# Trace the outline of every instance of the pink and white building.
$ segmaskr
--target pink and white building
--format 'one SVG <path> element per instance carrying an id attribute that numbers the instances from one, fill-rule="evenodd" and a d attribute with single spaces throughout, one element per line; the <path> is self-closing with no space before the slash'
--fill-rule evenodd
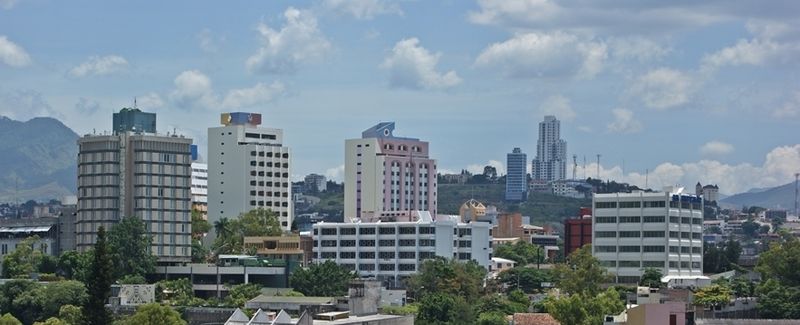
<path id="1" fill-rule="evenodd" d="M 394 137 L 393 133 L 395 126 L 394 122 L 382 122 L 364 131 L 361 138 L 345 140 L 345 209 L 344 214 L 345 222 L 361 221 L 365 222 L 384 221 L 414 221 L 428 214 L 435 217 L 437 210 L 436 160 L 429 158 L 429 143 L 415 138 Z"/>

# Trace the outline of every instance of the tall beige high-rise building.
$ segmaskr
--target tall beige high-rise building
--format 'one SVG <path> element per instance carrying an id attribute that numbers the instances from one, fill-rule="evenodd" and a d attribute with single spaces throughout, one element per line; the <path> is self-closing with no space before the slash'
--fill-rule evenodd
<path id="1" fill-rule="evenodd" d="M 136 216 L 145 223 L 147 230 L 152 237 L 152 252 L 161 264 L 188 262 L 191 258 L 191 221 L 190 217 L 191 203 L 191 139 L 178 135 L 160 135 L 153 133 L 146 133 L 145 129 L 133 126 L 115 129 L 111 135 L 86 135 L 78 140 L 78 201 L 75 225 L 76 247 L 79 251 L 86 251 L 95 244 L 97 230 L 102 224 L 108 231 L 125 216 Z M 137 109 L 122 109 L 128 114 L 140 114 L 153 116 L 153 130 L 155 127 L 155 118 L 153 114 L 141 112 Z"/>
<path id="2" fill-rule="evenodd" d="M 364 221 L 408 221 L 418 218 L 420 212 L 436 217 L 437 207 L 437 183 L 436 160 L 429 158 L 429 143 L 415 138 L 397 137 L 393 135 L 395 122 L 382 122 L 364 131 L 361 138 L 345 140 L 345 169 L 344 218 L 346 223 L 357 219 Z"/>

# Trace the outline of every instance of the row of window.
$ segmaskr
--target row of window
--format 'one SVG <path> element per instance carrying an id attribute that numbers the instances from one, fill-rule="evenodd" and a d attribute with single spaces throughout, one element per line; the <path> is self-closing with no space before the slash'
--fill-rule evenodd
<path id="1" fill-rule="evenodd" d="M 261 157 L 266 157 L 270 158 L 273 157 L 273 152 L 267 152 L 261 151 L 255 152 L 257 151 L 252 151 L 251 150 L 250 155 L 254 157 L 256 156 Z M 279 154 L 281 153 L 276 153 L 275 152 L 274 157 L 278 158 L 280 157 L 289 159 L 289 154 L 287 153 Z"/>
<path id="2" fill-rule="evenodd" d="M 600 261 L 600 264 L 605 267 L 632 267 L 637 268 L 642 267 L 646 268 L 650 267 L 659 268 L 663 268 L 665 264 L 664 261 Z M 674 261 L 669 261 L 669 268 L 678 268 L 678 264 L 682 268 L 689 268 L 689 264 L 693 269 L 698 269 L 702 266 L 700 262 L 690 262 L 686 261 L 682 262 Z"/>
<path id="3" fill-rule="evenodd" d="M 665 246 L 661 245 L 645 245 L 641 246 L 637 245 L 624 245 L 620 246 L 604 245 L 599 245 L 595 247 L 595 251 L 599 253 L 612 253 L 616 252 L 625 253 L 634 253 L 643 252 L 647 253 L 652 252 L 665 252 Z M 691 252 L 693 254 L 701 254 L 701 247 L 669 246 L 669 253 L 682 253 L 687 254 Z"/>
<path id="4" fill-rule="evenodd" d="M 416 227 L 399 227 L 398 233 L 402 235 L 407 234 L 416 234 Z M 356 235 L 356 228 L 339 228 L 339 235 Z M 435 227 L 419 227 L 419 234 L 435 234 Z M 376 232 L 376 228 L 360 228 L 359 233 L 363 235 L 374 235 Z M 337 235 L 337 228 L 322 228 L 321 231 L 322 235 Z M 395 234 L 395 227 L 380 227 L 380 234 Z M 471 235 L 471 229 L 467 229 L 462 235 Z M 314 235 L 318 235 L 320 229 L 314 229 Z"/>
<path id="5" fill-rule="evenodd" d="M 622 216 L 618 217 L 612 216 L 598 216 L 594 218 L 596 223 L 644 223 L 665 223 L 665 216 Z M 702 218 L 680 217 L 669 217 L 670 223 L 693 224 L 696 225 L 702 225 Z"/>

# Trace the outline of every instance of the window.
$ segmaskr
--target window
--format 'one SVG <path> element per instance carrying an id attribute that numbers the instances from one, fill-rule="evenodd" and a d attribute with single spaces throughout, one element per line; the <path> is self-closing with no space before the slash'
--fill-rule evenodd
<path id="1" fill-rule="evenodd" d="M 324 247 L 336 247 L 336 241 L 334 240 L 322 240 L 321 242 L 321 246 Z"/>
<path id="2" fill-rule="evenodd" d="M 595 205 L 595 209 L 601 209 L 612 208 L 616 208 L 617 206 L 617 202 L 596 202 Z"/>
<path id="3" fill-rule="evenodd" d="M 391 259 L 395 258 L 395 252 L 379 252 L 379 258 L 384 259 Z"/>
<path id="4" fill-rule="evenodd" d="M 686 239 L 692 238 L 691 237 L 691 233 L 687 232 L 681 232 L 681 238 Z"/>
<path id="5" fill-rule="evenodd" d="M 640 231 L 620 231 L 619 233 L 619 237 L 622 238 L 632 238 L 641 237 L 641 235 Z"/>
<path id="6" fill-rule="evenodd" d="M 642 267 L 648 267 L 663 268 L 665 264 L 664 261 L 642 261 Z"/>
<path id="7" fill-rule="evenodd" d="M 402 234 L 416 234 L 416 230 L 415 227 L 400 227 L 399 229 L 399 233 Z"/>
<path id="8" fill-rule="evenodd" d="M 675 261 L 670 261 L 669 263 L 669 267 L 672 268 L 677 268 L 678 263 Z"/>
<path id="9" fill-rule="evenodd" d="M 395 240 L 391 239 L 383 239 L 379 241 L 379 246 L 395 246 Z"/>
<path id="10" fill-rule="evenodd" d="M 595 222 L 598 223 L 616 223 L 616 217 L 595 217 Z"/>
<path id="11" fill-rule="evenodd" d="M 359 240 L 359 246 L 366 247 L 374 247 L 375 245 L 375 240 L 365 240 L 361 239 L 363 240 Z"/>
<path id="12" fill-rule="evenodd" d="M 374 235 L 375 233 L 375 228 L 360 228 L 359 233 L 363 235 Z"/>
<path id="13" fill-rule="evenodd" d="M 336 228 L 323 228 L 322 231 L 322 235 L 336 235 Z"/>
<path id="14" fill-rule="evenodd" d="M 341 240 L 339 244 L 339 246 L 344 247 L 355 247 L 355 240 Z"/>
<path id="15" fill-rule="evenodd" d="M 613 261 L 600 261 L 600 265 L 604 267 L 616 267 L 616 261 L 611 260 Z"/>
<path id="16" fill-rule="evenodd" d="M 641 217 L 637 216 L 631 216 L 625 217 L 621 216 L 620 218 L 619 216 L 620 222 L 621 223 L 637 223 L 641 222 Z"/>
<path id="17" fill-rule="evenodd" d="M 638 246 L 620 246 L 619 248 L 619 252 L 640 252 L 641 248 L 641 247 L 637 245 Z"/>
<path id="18" fill-rule="evenodd" d="M 680 218 L 678 217 L 671 217 L 669 218 L 670 222 L 671 223 L 679 223 Z"/>
<path id="19" fill-rule="evenodd" d="M 356 231 L 355 232 L 355 228 L 341 228 L 340 230 L 340 234 L 343 235 L 355 235 Z"/>
<path id="20" fill-rule="evenodd" d="M 691 250 L 693 254 L 699 254 L 701 250 L 701 248 L 699 247 L 692 247 Z"/>
<path id="21" fill-rule="evenodd" d="M 700 233 L 694 232 L 690 235 L 692 235 L 692 239 L 701 239 L 702 234 Z"/>
<path id="22" fill-rule="evenodd" d="M 597 246 L 595 249 L 596 252 L 601 252 L 599 253 L 608 252 L 616 252 L 617 248 L 616 246 Z"/>
<path id="23" fill-rule="evenodd" d="M 419 229 L 419 233 L 422 234 L 435 234 L 435 228 L 433 227 L 420 227 Z"/>
<path id="24" fill-rule="evenodd" d="M 405 247 L 412 246 L 416 246 L 416 244 L 415 240 L 411 239 L 401 239 L 403 240 L 399 240 L 399 246 L 403 246 Z"/>
<path id="25" fill-rule="evenodd" d="M 687 247 L 684 246 L 680 247 L 680 252 L 683 253 L 688 254 L 690 251 L 690 247 Z"/>
<path id="26" fill-rule="evenodd" d="M 665 237 L 665 231 L 644 231 L 643 233 L 643 237 L 648 238 L 661 238 Z"/>
<path id="27" fill-rule="evenodd" d="M 692 224 L 698 225 L 702 225 L 703 219 L 699 218 L 693 218 L 692 220 Z"/>
<path id="28" fill-rule="evenodd" d="M 334 252 L 322 252 L 321 254 L 321 258 L 326 259 L 335 259 L 336 257 L 336 253 Z"/>
<path id="29" fill-rule="evenodd" d="M 598 238 L 615 238 L 616 236 L 616 232 L 614 231 L 596 231 L 595 233 L 595 237 Z"/>
<path id="30" fill-rule="evenodd" d="M 375 269 L 375 265 L 373 264 L 359 264 L 359 270 L 362 271 L 374 271 Z"/>
<path id="31" fill-rule="evenodd" d="M 681 262 L 680 263 L 680 267 L 683 268 L 689 268 L 689 262 L 687 261 L 683 261 Z"/>
<path id="32" fill-rule="evenodd" d="M 635 202 L 620 202 L 619 205 L 620 208 L 640 208 L 641 206 L 641 202 L 637 201 L 633 201 Z"/>
<path id="33" fill-rule="evenodd" d="M 399 254 L 399 258 L 402 259 L 415 259 L 416 257 L 416 253 L 412 251 L 413 252 L 400 252 Z"/>
<path id="34" fill-rule="evenodd" d="M 678 246 L 669 246 L 669 252 L 672 253 L 679 253 L 679 249 L 680 250 Z"/>
<path id="35" fill-rule="evenodd" d="M 380 264 L 379 266 L 379 270 L 382 271 L 394 271 L 395 269 L 395 265 L 393 264 Z"/>
<path id="36" fill-rule="evenodd" d="M 644 201 L 643 203 L 645 208 L 664 208 L 665 206 L 665 201 Z"/>
<path id="37" fill-rule="evenodd" d="M 644 216 L 643 218 L 643 222 L 646 223 L 662 223 L 665 221 L 665 217 L 663 216 Z"/>
<path id="38" fill-rule="evenodd" d="M 415 271 L 415 264 L 400 264 L 399 266 L 399 270 L 402 271 Z"/>
<path id="39" fill-rule="evenodd" d="M 682 217 L 681 219 L 681 223 L 686 224 L 691 224 L 691 218 L 687 217 Z"/>
<path id="40" fill-rule="evenodd" d="M 435 240 L 429 239 L 420 239 L 419 242 L 419 246 L 429 247 L 430 246 L 435 246 Z"/>
<path id="41" fill-rule="evenodd" d="M 653 245 L 647 245 L 643 247 L 643 249 L 645 253 L 652 252 L 665 252 L 665 246 L 663 246 L 657 245 L 659 246 Z"/>
<path id="42" fill-rule="evenodd" d="M 395 228 L 391 227 L 381 227 L 379 230 L 379 234 L 395 234 Z"/>
<path id="43" fill-rule="evenodd" d="M 458 259 L 463 260 L 470 260 L 471 258 L 471 253 L 459 253 L 458 255 Z"/>
<path id="44" fill-rule="evenodd" d="M 375 257 L 375 252 L 359 252 L 359 258 L 370 259 L 376 258 Z"/>
<path id="45" fill-rule="evenodd" d="M 638 261 L 619 261 L 618 264 L 619 267 L 640 267 L 640 262 Z"/>
<path id="46" fill-rule="evenodd" d="M 341 252 L 340 251 L 339 258 L 346 259 L 351 259 L 355 258 L 355 252 Z"/>
<path id="47" fill-rule="evenodd" d="M 672 238 L 679 238 L 679 232 L 675 231 L 670 231 L 669 233 L 669 237 Z"/>
<path id="48" fill-rule="evenodd" d="M 699 262 L 691 262 L 692 269 L 693 268 L 697 269 L 701 268 L 701 263 Z"/>

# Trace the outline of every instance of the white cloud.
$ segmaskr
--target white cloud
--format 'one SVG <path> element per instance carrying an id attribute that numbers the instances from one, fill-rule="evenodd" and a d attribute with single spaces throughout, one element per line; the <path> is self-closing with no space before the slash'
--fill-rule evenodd
<path id="1" fill-rule="evenodd" d="M 549 97 L 543 101 L 539 108 L 539 112 L 543 115 L 553 115 L 562 120 L 569 121 L 573 120 L 576 116 L 575 112 L 572 108 L 570 104 L 570 100 L 562 95 L 555 95 Z"/>
<path id="2" fill-rule="evenodd" d="M 455 71 L 449 71 L 445 73 L 436 72 L 436 66 L 441 56 L 441 53 L 431 53 L 426 49 L 420 46 L 418 38 L 404 39 L 396 43 L 391 53 L 380 66 L 390 72 L 390 85 L 396 87 L 414 89 L 439 89 L 448 88 L 458 84 L 462 81 Z"/>
<path id="3" fill-rule="evenodd" d="M 95 100 L 83 97 L 80 97 L 78 101 L 75 106 L 79 114 L 86 115 L 86 114 L 91 115 L 97 112 L 101 107 L 99 103 Z"/>
<path id="4" fill-rule="evenodd" d="M 160 108 L 164 106 L 165 104 L 163 100 L 159 94 L 152 92 L 137 98 L 137 106 L 146 110 L 150 110 Z"/>
<path id="5" fill-rule="evenodd" d="M 213 53 L 218 51 L 220 43 L 224 42 L 225 38 L 223 37 L 215 37 L 209 28 L 204 28 L 201 32 L 196 35 L 196 37 L 199 43 L 200 48 L 204 51 L 209 53 Z"/>
<path id="6" fill-rule="evenodd" d="M 211 108 L 216 106 L 218 101 L 215 94 L 213 93 L 212 84 L 210 78 L 198 70 L 188 70 L 179 74 L 174 80 L 175 88 L 170 95 L 170 99 L 180 107 L 187 107 L 198 106 L 206 108 Z"/>
<path id="7" fill-rule="evenodd" d="M 554 33 L 529 33 L 516 35 L 510 39 L 500 43 L 495 43 L 484 49 L 475 62 L 476 66 L 494 69 L 507 77 L 524 78 L 575 77 L 588 79 L 592 78 L 601 71 L 608 56 L 608 48 L 606 43 L 582 40 L 576 35 L 560 32 Z"/>
<path id="8" fill-rule="evenodd" d="M 277 96 L 281 94 L 286 90 L 283 84 L 279 82 L 274 82 L 269 85 L 263 83 L 259 83 L 250 88 L 236 89 L 230 90 L 221 103 L 222 108 L 246 108 L 272 101 Z"/>
<path id="9" fill-rule="evenodd" d="M 213 110 L 220 109 L 227 109 L 250 108 L 254 106 L 272 101 L 284 92 L 285 88 L 283 84 L 279 82 L 273 82 L 272 84 L 258 83 L 252 87 L 237 89 L 230 89 L 224 97 L 217 94 L 213 88 L 211 79 L 200 71 L 196 70 L 189 70 L 181 73 L 174 80 L 175 88 L 169 95 L 170 100 L 178 107 L 189 108 L 193 107 Z M 151 98 L 154 104 L 159 104 L 160 97 L 156 96 Z"/>
<path id="10" fill-rule="evenodd" d="M 800 5 L 795 1 L 778 1 L 765 5 L 759 1 L 743 0 L 673 1 L 610 1 L 604 0 L 588 1 L 522 0 L 478 0 L 478 10 L 469 13 L 468 19 L 475 24 L 496 25 L 513 30 L 565 30 L 588 33 L 637 34 L 670 34 L 683 30 L 706 26 L 713 24 L 757 17 L 766 20 L 792 22 L 796 17 L 788 13 L 800 12 Z"/>
<path id="11" fill-rule="evenodd" d="M 643 124 L 634 117 L 634 112 L 630 110 L 622 108 L 617 108 L 612 110 L 615 120 L 611 123 L 607 125 L 607 128 L 610 132 L 627 134 L 640 132 L 643 128 Z"/>
<path id="12" fill-rule="evenodd" d="M 343 181 L 345 169 L 345 165 L 339 165 L 339 166 L 327 169 L 325 172 L 325 175 L 328 180 L 339 182 Z"/>
<path id="13" fill-rule="evenodd" d="M 648 107 L 656 109 L 665 109 L 686 104 L 690 99 L 696 90 L 697 82 L 688 74 L 677 70 L 666 68 L 661 68 L 651 71 L 639 77 L 629 91 L 632 95 L 640 97 L 642 102 Z"/>
<path id="14" fill-rule="evenodd" d="M 796 58 L 800 53 L 800 43 L 781 43 L 766 39 L 753 39 L 749 40 L 741 39 L 734 45 L 720 50 L 703 58 L 703 68 L 707 70 L 712 70 L 720 67 L 729 66 L 733 66 L 752 65 L 759 66 L 767 64 L 776 64 L 785 63 L 796 60 Z"/>
<path id="15" fill-rule="evenodd" d="M 323 8 L 334 12 L 338 14 L 349 15 L 357 19 L 363 19 L 368 20 L 372 19 L 376 16 L 383 14 L 397 14 L 402 15 L 403 13 L 398 5 L 389 1 L 383 0 L 324 0 L 322 3 Z"/>
<path id="16" fill-rule="evenodd" d="M 98 76 L 111 74 L 123 71 L 128 67 L 128 61 L 123 57 L 116 55 L 109 55 L 104 57 L 94 56 L 90 57 L 88 60 L 70 70 L 69 74 L 74 77 Z"/>
<path id="17" fill-rule="evenodd" d="M 261 46 L 256 53 L 246 60 L 246 66 L 249 71 L 256 73 L 291 73 L 296 71 L 298 65 L 307 62 L 316 61 L 322 58 L 331 48 L 331 44 L 319 30 L 316 18 L 310 11 L 297 9 L 290 7 L 283 13 L 287 23 L 279 30 L 273 29 L 263 23 L 258 24 L 257 30 L 261 37 Z"/>
<path id="18" fill-rule="evenodd" d="M 13 8 L 19 1 L 20 0 L 0 0 L 0 8 L 7 10 L 9 10 Z"/>
<path id="19" fill-rule="evenodd" d="M 795 91 L 785 103 L 780 107 L 772 111 L 772 115 L 777 118 L 793 118 L 800 117 L 800 91 Z"/>
<path id="20" fill-rule="evenodd" d="M 42 93 L 37 91 L 28 89 L 29 90 L 18 90 L 7 92 L 0 91 L 0 116 L 4 116 L 18 120 L 27 120 L 36 117 L 51 117 L 63 119 L 64 115 L 58 110 L 53 108 L 48 102 Z"/>
<path id="21" fill-rule="evenodd" d="M 21 47 L 11 41 L 5 36 L 0 36 L 0 61 L 10 66 L 15 67 L 23 67 L 31 64 L 32 60 L 26 51 Z"/>
<path id="22" fill-rule="evenodd" d="M 621 167 L 617 166 L 609 167 L 601 165 L 600 175 L 603 180 L 611 179 L 630 183 L 641 187 L 645 187 L 646 177 L 648 187 L 658 190 L 663 186 L 670 186 L 679 185 L 693 188 L 695 182 L 718 184 L 722 193 L 731 194 L 743 192 L 752 188 L 765 187 L 772 187 L 785 184 L 794 180 L 794 173 L 800 170 L 800 144 L 789 146 L 783 146 L 775 148 L 766 155 L 764 163 L 760 166 L 745 163 L 734 165 L 728 164 L 714 160 L 704 160 L 679 164 L 666 162 L 650 169 L 647 175 L 644 171 L 630 172 L 623 174 Z M 586 176 L 595 178 L 597 164 L 593 163 L 586 166 Z M 584 169 L 580 166 L 578 175 L 583 175 Z"/>
<path id="23" fill-rule="evenodd" d="M 701 154 L 708 155 L 725 155 L 734 152 L 734 146 L 728 143 L 723 142 L 715 140 L 712 141 L 708 142 L 701 146 L 699 150 Z"/>
<path id="24" fill-rule="evenodd" d="M 506 173 L 505 165 L 501 161 L 495 160 L 489 160 L 486 164 L 480 165 L 482 164 L 471 164 L 466 167 L 467 172 L 468 170 L 472 175 L 478 174 L 482 174 L 485 166 L 490 166 L 495 167 L 496 171 L 497 171 L 498 175 L 505 175 Z"/>
<path id="25" fill-rule="evenodd" d="M 626 38 L 614 38 L 608 41 L 611 54 L 615 59 L 626 62 L 630 60 L 636 60 L 640 62 L 644 62 L 658 60 L 663 58 L 672 51 L 670 48 L 662 46 L 660 43 L 643 37 L 628 37 Z"/>

